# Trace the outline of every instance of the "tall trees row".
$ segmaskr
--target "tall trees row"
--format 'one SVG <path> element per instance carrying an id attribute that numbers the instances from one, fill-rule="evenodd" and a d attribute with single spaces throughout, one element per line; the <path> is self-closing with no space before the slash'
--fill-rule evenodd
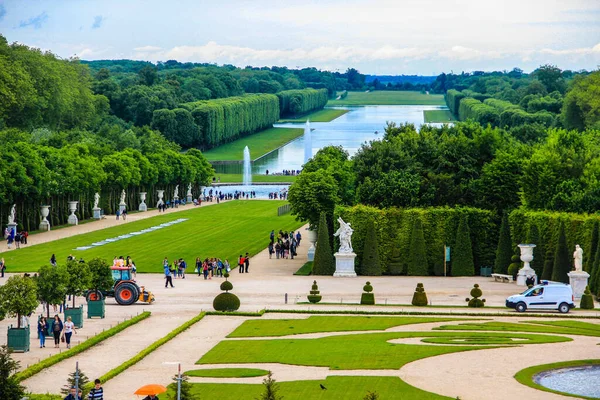
<path id="1" fill-rule="evenodd" d="M 328 101 L 327 90 L 323 89 L 316 90 L 314 89 L 305 89 L 303 90 L 293 90 L 283 91 L 276 94 L 279 99 L 280 114 L 282 117 L 292 115 L 298 115 L 307 113 L 315 110 L 322 109 Z"/>

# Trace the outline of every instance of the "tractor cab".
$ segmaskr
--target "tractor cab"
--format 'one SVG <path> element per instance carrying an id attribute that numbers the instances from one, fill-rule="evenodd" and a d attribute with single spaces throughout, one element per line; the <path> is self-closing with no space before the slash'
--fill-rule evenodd
<path id="1" fill-rule="evenodd" d="M 114 283 L 112 289 L 107 291 L 89 291 L 86 295 L 88 301 L 93 300 L 99 300 L 105 297 L 114 297 L 118 304 L 123 305 L 130 305 L 135 303 L 138 301 L 150 304 L 155 300 L 153 294 L 146 290 L 144 286 L 139 286 L 132 277 L 132 270 L 131 268 L 119 265 L 110 266 L 112 278 Z"/>
<path id="2" fill-rule="evenodd" d="M 131 268 L 128 267 L 112 266 L 111 269 L 113 281 L 116 283 L 120 281 L 129 281 L 133 280 L 131 276 Z"/>

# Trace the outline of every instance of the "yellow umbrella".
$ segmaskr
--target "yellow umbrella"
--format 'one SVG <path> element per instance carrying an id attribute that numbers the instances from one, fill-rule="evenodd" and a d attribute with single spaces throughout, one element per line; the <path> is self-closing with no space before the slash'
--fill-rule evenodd
<path id="1" fill-rule="evenodd" d="M 134 392 L 134 394 L 139 395 L 155 395 L 166 392 L 167 388 L 161 385 L 155 384 L 151 384 L 143 386 Z"/>

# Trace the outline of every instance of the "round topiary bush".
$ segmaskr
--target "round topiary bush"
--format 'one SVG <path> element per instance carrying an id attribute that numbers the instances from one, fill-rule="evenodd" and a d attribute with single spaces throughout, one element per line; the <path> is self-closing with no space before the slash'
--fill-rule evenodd
<path id="1" fill-rule="evenodd" d="M 225 292 L 220 294 L 216 296 L 213 302 L 213 308 L 217 311 L 228 312 L 232 312 L 238 310 L 240 306 L 240 301 L 238 297 L 234 294 Z"/>
<path id="2" fill-rule="evenodd" d="M 317 303 L 321 301 L 322 297 L 319 293 L 318 286 L 316 280 L 315 280 L 311 288 L 310 293 L 307 297 L 310 303 Z"/>
<path id="3" fill-rule="evenodd" d="M 580 306 L 581 309 L 594 309 L 594 302 L 593 297 L 588 286 L 587 285 L 583 295 L 582 296 Z"/>
<path id="4" fill-rule="evenodd" d="M 473 298 L 472 299 L 466 298 L 467 303 L 468 301 L 468 306 L 471 307 L 477 308 L 484 307 L 485 299 L 480 299 L 483 293 L 478 284 L 474 284 L 474 286 L 472 290 L 471 288 L 470 294 Z"/>
<path id="5" fill-rule="evenodd" d="M 507 273 L 507 274 L 512 276 L 514 281 L 515 280 L 518 272 L 521 267 L 521 263 L 520 256 L 515 254 L 511 258 L 511 263 L 508 268 Z"/>
<path id="6" fill-rule="evenodd" d="M 220 284 L 220 289 L 227 292 L 228 291 L 233 289 L 233 287 L 232 283 L 228 281 L 225 281 Z"/>
<path id="7" fill-rule="evenodd" d="M 367 281 L 365 287 L 364 285 L 363 289 L 365 293 L 362 293 L 361 298 L 360 304 L 367 305 L 375 305 L 375 300 L 373 292 L 372 294 L 373 289 L 372 285 Z"/>
<path id="8" fill-rule="evenodd" d="M 372 292 L 373 290 L 373 288 L 369 281 L 367 281 L 365 286 L 363 286 L 363 290 L 368 293 Z"/>
<path id="9" fill-rule="evenodd" d="M 428 304 L 428 300 L 422 283 L 418 283 L 412 298 L 412 305 L 417 306 L 427 306 Z"/>

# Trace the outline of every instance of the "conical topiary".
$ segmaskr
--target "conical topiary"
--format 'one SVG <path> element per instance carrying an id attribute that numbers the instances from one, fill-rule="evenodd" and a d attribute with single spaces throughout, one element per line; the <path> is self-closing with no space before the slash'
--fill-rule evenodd
<path id="1" fill-rule="evenodd" d="M 548 246 L 544 260 L 544 266 L 543 271 L 541 277 L 542 280 L 551 280 L 554 262 L 554 253 L 551 248 L 551 247 Z"/>
<path id="2" fill-rule="evenodd" d="M 472 290 L 471 288 L 470 294 L 473 298 L 472 299 L 466 298 L 467 303 L 468 301 L 468 306 L 471 307 L 477 308 L 484 307 L 485 299 L 480 299 L 483 293 L 478 284 L 474 284 L 474 286 Z"/>
<path id="3" fill-rule="evenodd" d="M 232 312 L 238 310 L 240 306 L 240 300 L 235 294 L 227 292 L 233 289 L 233 285 L 228 281 L 229 273 L 225 273 L 224 276 L 226 280 L 220 284 L 220 289 L 226 291 L 217 295 L 213 301 L 213 308 L 217 311 L 228 312 Z"/>
<path id="4" fill-rule="evenodd" d="M 510 233 L 510 228 L 508 220 L 508 215 L 505 213 L 502 219 L 499 235 L 498 245 L 496 251 L 496 256 L 494 266 L 494 272 L 501 274 L 507 274 L 508 268 L 511 262 L 512 250 L 512 245 Z"/>
<path id="5" fill-rule="evenodd" d="M 564 222 L 561 222 L 559 226 L 558 239 L 557 246 L 555 251 L 552 280 L 558 282 L 569 283 L 569 278 L 568 274 L 571 270 L 571 255 L 568 249 L 566 239 Z"/>
<path id="6" fill-rule="evenodd" d="M 583 309 L 594 309 L 594 302 L 593 297 L 590 291 L 589 285 L 587 285 L 583 295 L 582 296 L 580 304 L 580 308 Z"/>
<path id="7" fill-rule="evenodd" d="M 475 271 L 472 247 L 468 223 L 466 215 L 463 215 L 460 220 L 457 231 L 454 255 L 454 260 L 452 263 L 452 276 L 473 276 Z"/>
<path id="8" fill-rule="evenodd" d="M 600 294 L 599 285 L 600 287 L 600 245 L 599 245 L 595 254 L 591 272 L 590 271 L 589 285 L 592 292 Z"/>
<path id="9" fill-rule="evenodd" d="M 417 306 L 427 306 L 428 304 L 428 300 L 422 283 L 418 283 L 412 298 L 412 305 Z"/>
<path id="10" fill-rule="evenodd" d="M 361 304 L 370 305 L 374 305 L 375 303 L 373 288 L 370 283 L 371 282 L 367 281 L 365 286 L 363 287 L 364 293 L 362 293 L 361 298 Z"/>
<path id="11" fill-rule="evenodd" d="M 590 252 L 589 250 L 590 257 L 588 257 L 587 261 L 584 266 L 583 270 L 591 274 L 592 271 L 596 253 L 597 253 L 599 237 L 599 226 L 598 221 L 595 221 L 593 227 L 592 234 L 590 242 Z"/>
<path id="12" fill-rule="evenodd" d="M 320 294 L 316 280 L 315 280 L 311 288 L 310 293 L 307 297 L 310 303 L 317 303 L 321 301 L 322 297 Z"/>
<path id="13" fill-rule="evenodd" d="M 402 258 L 400 255 L 400 251 L 399 242 L 397 238 L 392 249 L 392 253 L 390 261 L 388 263 L 388 271 L 390 275 L 401 275 L 405 272 L 404 269 L 404 263 Z"/>
<path id="14" fill-rule="evenodd" d="M 335 265 L 332 251 L 331 249 L 329 232 L 327 224 L 326 214 L 323 211 L 320 216 L 318 230 L 317 243 L 313 265 L 313 275 L 333 275 L 335 271 Z"/>
<path id="15" fill-rule="evenodd" d="M 410 239 L 409 258 L 408 262 L 407 275 L 412 276 L 425 276 L 429 275 L 428 264 L 427 260 L 426 247 L 422 225 L 420 217 L 416 215 L 413 225 Z"/>
<path id="16" fill-rule="evenodd" d="M 378 245 L 377 234 L 376 234 L 374 221 L 370 220 L 368 223 L 364 243 L 360 269 L 359 270 L 359 274 L 367 276 L 377 276 L 381 275 L 381 268 L 379 260 Z"/>
<path id="17" fill-rule="evenodd" d="M 530 263 L 531 269 L 532 267 L 539 278 L 542 275 L 544 266 L 544 259 L 545 251 L 543 243 L 541 240 L 540 234 L 537 225 L 532 223 L 529 228 L 527 239 L 526 243 L 535 244 L 536 246 L 534 250 L 534 259 Z"/>

